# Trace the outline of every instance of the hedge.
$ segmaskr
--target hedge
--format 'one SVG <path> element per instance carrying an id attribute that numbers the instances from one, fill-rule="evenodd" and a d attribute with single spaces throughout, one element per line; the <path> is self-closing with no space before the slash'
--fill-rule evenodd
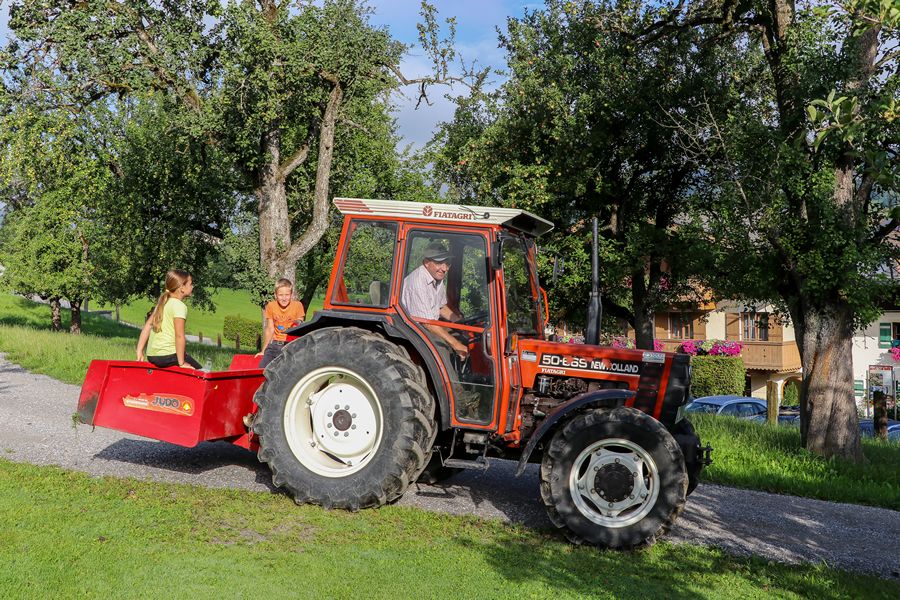
<path id="1" fill-rule="evenodd" d="M 238 334 L 240 335 L 241 346 L 245 348 L 256 347 L 257 336 L 262 334 L 262 326 L 260 321 L 246 318 L 238 315 L 229 315 L 224 317 L 223 324 L 223 336 L 226 340 L 235 341 Z"/>
<path id="2" fill-rule="evenodd" d="M 695 397 L 730 394 L 743 395 L 745 388 L 746 369 L 741 357 L 707 355 L 705 356 L 695 356 L 691 357 L 692 373 L 691 393 Z"/>

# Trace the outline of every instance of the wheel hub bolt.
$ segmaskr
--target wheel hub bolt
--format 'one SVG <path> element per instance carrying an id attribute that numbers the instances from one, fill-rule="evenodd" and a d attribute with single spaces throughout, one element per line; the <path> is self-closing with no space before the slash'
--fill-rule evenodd
<path id="1" fill-rule="evenodd" d="M 332 426 L 332 423 L 327 423 L 326 427 L 329 428 L 333 427 Z"/>
<path id="2" fill-rule="evenodd" d="M 335 410 L 339 410 L 340 408 L 340 406 L 336 404 L 334 407 Z"/>
<path id="3" fill-rule="evenodd" d="M 613 503 L 611 502 L 609 502 L 608 505 L 609 508 L 612 508 L 613 507 Z"/>
<path id="4" fill-rule="evenodd" d="M 349 405 L 345 405 L 345 410 L 349 410 L 350 409 Z"/>
<path id="5" fill-rule="evenodd" d="M 577 485 L 578 489 L 584 489 L 584 487 L 585 487 L 583 483 L 578 483 Z"/>
<path id="6" fill-rule="evenodd" d="M 595 472 L 599 471 L 600 466 L 594 466 L 593 469 Z"/>
<path id="7" fill-rule="evenodd" d="M 617 465 L 618 464 L 620 463 L 620 459 L 619 458 L 615 458 L 614 461 Z"/>
<path id="8" fill-rule="evenodd" d="M 327 414 L 328 417 L 332 417 L 333 415 L 333 413 L 329 411 Z"/>
<path id="9" fill-rule="evenodd" d="M 354 429 L 354 431 L 357 427 L 354 423 L 352 426 L 351 424 L 351 429 Z"/>
<path id="10" fill-rule="evenodd" d="M 349 436 L 349 432 L 344 431 L 346 432 L 344 432 L 344 437 L 348 437 Z"/>
<path id="11" fill-rule="evenodd" d="M 335 431 L 334 434 L 335 437 L 339 436 L 339 432 L 337 431 Z"/>
<path id="12" fill-rule="evenodd" d="M 357 417 L 356 413 L 352 413 L 350 417 L 355 419 Z"/>

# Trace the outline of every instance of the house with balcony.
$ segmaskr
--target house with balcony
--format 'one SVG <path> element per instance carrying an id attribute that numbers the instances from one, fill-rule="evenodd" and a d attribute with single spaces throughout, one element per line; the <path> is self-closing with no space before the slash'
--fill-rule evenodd
<path id="1" fill-rule="evenodd" d="M 741 342 L 743 346 L 741 356 L 748 371 L 744 394 L 766 400 L 768 394 L 773 394 L 781 404 L 786 383 L 793 381 L 799 384 L 801 377 L 801 364 L 799 350 L 796 344 L 794 330 L 790 323 L 783 323 L 776 317 L 770 306 L 750 307 L 736 301 L 720 301 L 703 304 L 689 310 L 675 308 L 655 313 L 655 339 L 662 343 L 664 351 L 676 351 L 684 341 L 715 339 Z"/>
<path id="2" fill-rule="evenodd" d="M 867 415 L 871 414 L 871 407 L 864 401 L 871 398 L 871 392 L 880 388 L 889 398 L 889 403 L 898 397 L 898 390 L 900 382 L 900 362 L 894 356 L 900 356 L 900 351 L 896 350 L 892 352 L 892 348 L 900 348 L 900 307 L 888 306 L 877 320 L 854 334 L 852 352 L 854 387 L 857 403 L 862 413 Z"/>

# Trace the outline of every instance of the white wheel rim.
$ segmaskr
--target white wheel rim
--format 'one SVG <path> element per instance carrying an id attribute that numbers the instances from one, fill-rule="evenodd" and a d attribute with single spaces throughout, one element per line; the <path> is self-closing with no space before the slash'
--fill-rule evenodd
<path id="1" fill-rule="evenodd" d="M 337 478 L 348 476 L 361 470 L 373 459 L 380 444 L 383 430 L 383 419 L 380 402 L 371 386 L 355 372 L 339 367 L 324 367 L 307 374 L 297 382 L 289 394 L 284 411 L 284 428 L 290 449 L 303 466 L 321 476 Z"/>
<path id="2" fill-rule="evenodd" d="M 577 508 L 586 518 L 599 525 L 610 528 L 627 527 L 641 520 L 651 511 L 657 500 L 660 488 L 658 469 L 651 455 L 639 445 L 623 438 L 612 438 L 599 441 L 585 448 L 574 461 L 569 480 L 570 493 Z M 621 484 L 626 474 L 632 478 L 631 486 Z M 611 485 L 611 478 L 619 477 L 618 485 Z"/>

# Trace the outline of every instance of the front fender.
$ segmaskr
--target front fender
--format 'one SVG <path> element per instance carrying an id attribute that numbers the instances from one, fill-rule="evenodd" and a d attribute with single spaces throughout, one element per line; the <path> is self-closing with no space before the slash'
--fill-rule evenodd
<path id="1" fill-rule="evenodd" d="M 534 431 L 520 457 L 516 472 L 517 477 L 523 473 L 532 453 L 542 438 L 552 431 L 571 414 L 585 408 L 598 407 L 612 407 L 619 406 L 636 394 L 632 391 L 620 389 L 607 389 L 581 394 L 560 405 L 548 415 L 538 428 Z"/>

